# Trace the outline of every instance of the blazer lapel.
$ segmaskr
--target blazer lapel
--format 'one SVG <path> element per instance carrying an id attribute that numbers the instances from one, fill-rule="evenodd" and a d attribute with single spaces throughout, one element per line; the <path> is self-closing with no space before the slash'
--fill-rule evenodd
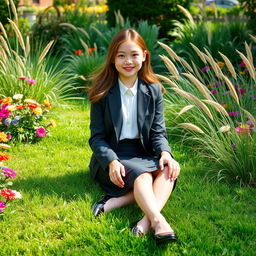
<path id="1" fill-rule="evenodd" d="M 138 102 L 137 103 L 137 112 L 138 126 L 139 134 L 141 131 L 145 120 L 145 116 L 147 112 L 147 111 L 151 96 L 150 97 L 148 89 L 139 79 L 138 89 L 137 93 L 138 93 L 137 97 Z"/>
<path id="2" fill-rule="evenodd" d="M 121 98 L 118 82 L 109 90 L 108 98 L 109 102 L 109 107 L 112 120 L 116 135 L 117 143 L 118 141 L 120 136 L 122 125 L 123 118 L 122 114 L 121 105 Z"/>

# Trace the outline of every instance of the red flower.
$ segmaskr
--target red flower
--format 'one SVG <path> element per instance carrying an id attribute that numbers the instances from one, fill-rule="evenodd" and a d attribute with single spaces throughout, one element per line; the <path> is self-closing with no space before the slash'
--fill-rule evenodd
<path id="1" fill-rule="evenodd" d="M 10 189 L 3 189 L 1 190 L 0 191 L 0 195 L 1 195 L 8 200 L 12 200 L 16 198 L 16 194 L 15 191 L 14 191 Z"/>
<path id="2" fill-rule="evenodd" d="M 80 49 L 79 49 L 75 51 L 74 55 L 77 56 L 82 54 L 82 50 Z"/>
<path id="3" fill-rule="evenodd" d="M 93 48 L 89 48 L 89 52 L 90 54 L 96 49 Z"/>
<path id="4" fill-rule="evenodd" d="M 6 154 L 7 153 L 0 152 L 0 161 L 8 161 L 10 159 L 10 155 Z"/>
<path id="5" fill-rule="evenodd" d="M 36 104 L 29 104 L 29 108 L 33 109 L 37 109 L 35 108 L 39 107 L 39 105 L 35 103 Z"/>

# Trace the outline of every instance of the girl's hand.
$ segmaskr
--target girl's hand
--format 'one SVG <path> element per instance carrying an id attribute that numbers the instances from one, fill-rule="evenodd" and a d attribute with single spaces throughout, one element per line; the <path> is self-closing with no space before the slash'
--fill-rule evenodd
<path id="1" fill-rule="evenodd" d="M 125 169 L 123 165 L 117 160 L 114 160 L 109 163 L 109 175 L 111 182 L 118 186 L 119 187 L 123 188 L 125 184 L 124 183 L 122 176 L 125 177 Z"/>
<path id="2" fill-rule="evenodd" d="M 167 165 L 169 174 L 168 174 L 171 181 L 172 181 L 176 180 L 180 173 L 180 168 L 179 163 L 172 158 L 170 153 L 166 151 L 164 151 L 161 153 L 161 157 L 159 161 L 160 170 L 164 170 L 164 165 Z"/>

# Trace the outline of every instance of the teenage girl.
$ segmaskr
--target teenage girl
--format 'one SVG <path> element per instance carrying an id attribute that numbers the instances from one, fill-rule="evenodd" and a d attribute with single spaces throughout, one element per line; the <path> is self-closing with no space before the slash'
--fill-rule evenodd
<path id="1" fill-rule="evenodd" d="M 166 203 L 173 189 L 180 172 L 179 164 L 172 157 L 170 148 L 167 141 L 163 108 L 163 88 L 153 72 L 150 62 L 150 54 L 141 36 L 134 29 L 124 29 L 114 36 L 109 47 L 106 61 L 101 72 L 94 77 L 93 83 L 89 90 L 89 99 L 91 103 L 90 125 L 91 135 L 89 143 L 93 153 L 90 164 L 90 170 L 93 177 L 107 194 L 93 206 L 93 213 L 95 217 L 102 213 L 107 212 L 135 201 L 144 213 L 144 217 L 133 226 L 132 233 L 136 236 L 145 235 L 152 227 L 157 243 L 173 241 L 177 239 L 176 234 L 160 212 Z"/>

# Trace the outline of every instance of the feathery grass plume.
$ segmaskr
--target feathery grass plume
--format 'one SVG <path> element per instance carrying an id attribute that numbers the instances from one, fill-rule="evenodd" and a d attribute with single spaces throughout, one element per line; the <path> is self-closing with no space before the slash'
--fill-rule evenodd
<path id="1" fill-rule="evenodd" d="M 212 121 L 213 119 L 213 117 L 208 107 L 199 99 L 195 96 L 190 93 L 187 92 L 183 90 L 177 88 L 173 88 L 174 91 L 184 97 L 190 100 L 192 100 L 198 104 L 201 108 L 207 115 Z"/>
<path id="2" fill-rule="evenodd" d="M 198 133 L 204 134 L 203 130 L 194 124 L 190 123 L 181 123 L 176 126 L 179 126 L 184 129 L 187 129 L 192 130 Z"/>
<path id="3" fill-rule="evenodd" d="M 103 39 L 106 43 L 110 43 L 109 42 L 106 37 L 105 37 L 101 31 L 94 26 L 91 26 L 91 28 Z"/>
<path id="4" fill-rule="evenodd" d="M 54 40 L 51 40 L 46 46 L 39 57 L 37 65 L 38 64 L 39 65 L 43 60 L 46 55 L 54 42 Z"/>
<path id="5" fill-rule="evenodd" d="M 25 71 L 26 69 L 24 64 L 21 58 L 17 52 L 13 50 L 12 51 L 13 55 L 14 54 L 19 65 L 22 69 L 21 76 Z"/>
<path id="6" fill-rule="evenodd" d="M 118 12 L 114 11 L 114 12 L 116 23 L 117 24 L 119 24 L 122 28 L 124 25 L 124 19 L 122 15 L 121 14 L 120 10 L 116 11 Z"/>
<path id="7" fill-rule="evenodd" d="M 89 48 L 87 44 L 80 38 L 79 39 L 87 54 L 88 56 L 89 52 Z"/>
<path id="8" fill-rule="evenodd" d="M 163 43 L 159 41 L 157 43 L 163 48 L 164 48 L 169 55 L 172 59 L 173 61 L 177 60 L 178 62 L 180 59 L 180 58 L 170 47 Z"/>
<path id="9" fill-rule="evenodd" d="M 194 20 L 192 16 L 188 10 L 180 5 L 177 5 L 178 7 L 184 14 L 189 20 L 192 24 L 195 24 Z"/>
<path id="10" fill-rule="evenodd" d="M 179 60 L 181 64 L 187 68 L 191 73 L 194 73 L 194 71 L 188 63 L 187 61 L 182 58 L 179 59 L 181 60 Z"/>
<path id="11" fill-rule="evenodd" d="M 210 29 L 209 30 L 208 28 L 207 33 L 208 44 L 211 45 L 212 37 L 212 33 Z"/>
<path id="12" fill-rule="evenodd" d="M 78 27 L 77 30 L 84 34 L 89 40 L 90 38 L 90 37 L 88 33 L 86 33 L 88 32 L 84 30 L 86 29 Z"/>
<path id="13" fill-rule="evenodd" d="M 94 51 L 97 55 L 98 51 L 98 48 L 96 43 L 94 41 L 93 47 L 94 45 Z"/>
<path id="14" fill-rule="evenodd" d="M 166 77 L 158 74 L 156 74 L 157 78 L 162 81 L 170 85 L 175 88 L 179 88 L 177 84 L 176 84 L 172 81 Z"/>
<path id="15" fill-rule="evenodd" d="M 2 44 L 3 49 L 4 49 L 9 56 L 10 56 L 10 51 L 8 46 L 4 38 L 0 35 L 0 40 Z"/>
<path id="16" fill-rule="evenodd" d="M 211 65 L 213 69 L 215 74 L 216 74 L 217 77 L 221 77 L 222 73 L 219 67 L 215 61 L 214 60 L 212 56 L 206 48 L 204 46 L 204 50 L 205 50 L 207 55 L 209 58 L 208 60 Z"/>
<path id="17" fill-rule="evenodd" d="M 19 29 L 15 23 L 11 20 L 8 18 L 8 20 L 14 30 L 20 44 L 20 45 L 24 51 L 25 53 L 25 46 L 23 38 Z"/>
<path id="18" fill-rule="evenodd" d="M 2 69 L 3 69 L 6 74 L 7 72 L 6 65 L 4 63 L 0 58 L 0 67 L 2 67 Z M 4 60 L 4 59 L 3 58 L 3 60 Z"/>
<path id="19" fill-rule="evenodd" d="M 4 50 L 1 45 L 0 43 L 0 56 L 5 62 L 7 58 L 7 56 Z"/>
<path id="20" fill-rule="evenodd" d="M 63 26 L 65 26 L 71 28 L 71 29 L 76 31 L 77 29 L 73 24 L 67 23 L 61 23 L 58 25 Z"/>
<path id="21" fill-rule="evenodd" d="M 237 80 L 237 76 L 234 68 L 231 62 L 230 61 L 225 55 L 220 52 L 218 52 L 221 56 L 225 63 L 233 78 Z"/>
<path id="22" fill-rule="evenodd" d="M 237 50 L 235 51 L 237 51 L 244 62 L 246 66 L 246 67 L 248 70 L 251 77 L 255 80 L 256 80 L 255 73 L 254 69 L 250 62 L 246 57 L 244 54 Z"/>
<path id="23" fill-rule="evenodd" d="M 27 36 L 26 39 L 26 44 L 25 55 L 28 56 L 30 52 L 30 43 L 29 36 Z"/>
<path id="24" fill-rule="evenodd" d="M 246 54 L 247 52 L 247 57 L 249 61 L 253 68 L 254 65 L 253 62 L 253 58 L 251 50 L 251 48 L 245 41 Z"/>
<path id="25" fill-rule="evenodd" d="M 191 61 L 192 65 L 194 70 L 194 72 L 201 81 L 204 81 L 202 77 L 198 71 L 197 67 L 196 66 L 192 60 Z"/>
<path id="26" fill-rule="evenodd" d="M 254 127 L 256 127 L 256 120 L 252 114 L 248 111 L 243 108 L 241 108 L 242 111 L 246 113 L 247 117 L 253 122 Z"/>
<path id="27" fill-rule="evenodd" d="M 190 44 L 194 50 L 203 62 L 204 63 L 206 64 L 206 60 L 203 53 L 192 43 L 190 43 Z"/>
<path id="28" fill-rule="evenodd" d="M 220 104 L 218 102 L 211 100 L 201 100 L 204 102 L 214 107 L 216 110 L 225 115 L 228 117 L 229 117 L 229 115 L 225 108 Z"/>
<path id="29" fill-rule="evenodd" d="M 210 91 L 195 77 L 191 74 L 186 73 L 182 73 L 182 75 L 186 76 L 193 84 L 195 84 L 198 89 L 207 99 L 211 100 L 212 98 L 210 94 Z"/>
<path id="30" fill-rule="evenodd" d="M 250 34 L 249 34 L 253 41 L 256 42 L 256 37 Z"/>
<path id="31" fill-rule="evenodd" d="M 10 0 L 12 12 L 13 12 L 15 21 L 18 22 L 18 17 L 16 8 L 14 3 L 13 0 Z"/>
<path id="32" fill-rule="evenodd" d="M 79 75 L 81 76 L 78 76 L 79 78 L 85 81 L 87 81 L 87 80 L 83 75 Z"/>
<path id="33" fill-rule="evenodd" d="M 222 75 L 223 79 L 225 80 L 226 84 L 230 90 L 230 92 L 233 97 L 237 103 L 239 105 L 240 105 L 238 96 L 236 91 L 233 85 L 229 79 L 224 75 Z"/>
<path id="34" fill-rule="evenodd" d="M 194 105 L 188 105 L 184 107 L 179 111 L 179 114 L 178 112 L 177 117 L 179 117 L 181 115 L 194 107 L 196 106 Z"/>
<path id="35" fill-rule="evenodd" d="M 8 38 L 7 35 L 6 31 L 2 23 L 0 21 L 0 28 L 3 34 L 6 39 Z"/>
<path id="36" fill-rule="evenodd" d="M 178 76 L 179 74 L 179 73 L 176 68 L 172 61 L 167 57 L 163 55 L 159 55 L 162 60 L 164 61 L 166 66 L 170 73 L 174 75 L 174 76 Z"/>

